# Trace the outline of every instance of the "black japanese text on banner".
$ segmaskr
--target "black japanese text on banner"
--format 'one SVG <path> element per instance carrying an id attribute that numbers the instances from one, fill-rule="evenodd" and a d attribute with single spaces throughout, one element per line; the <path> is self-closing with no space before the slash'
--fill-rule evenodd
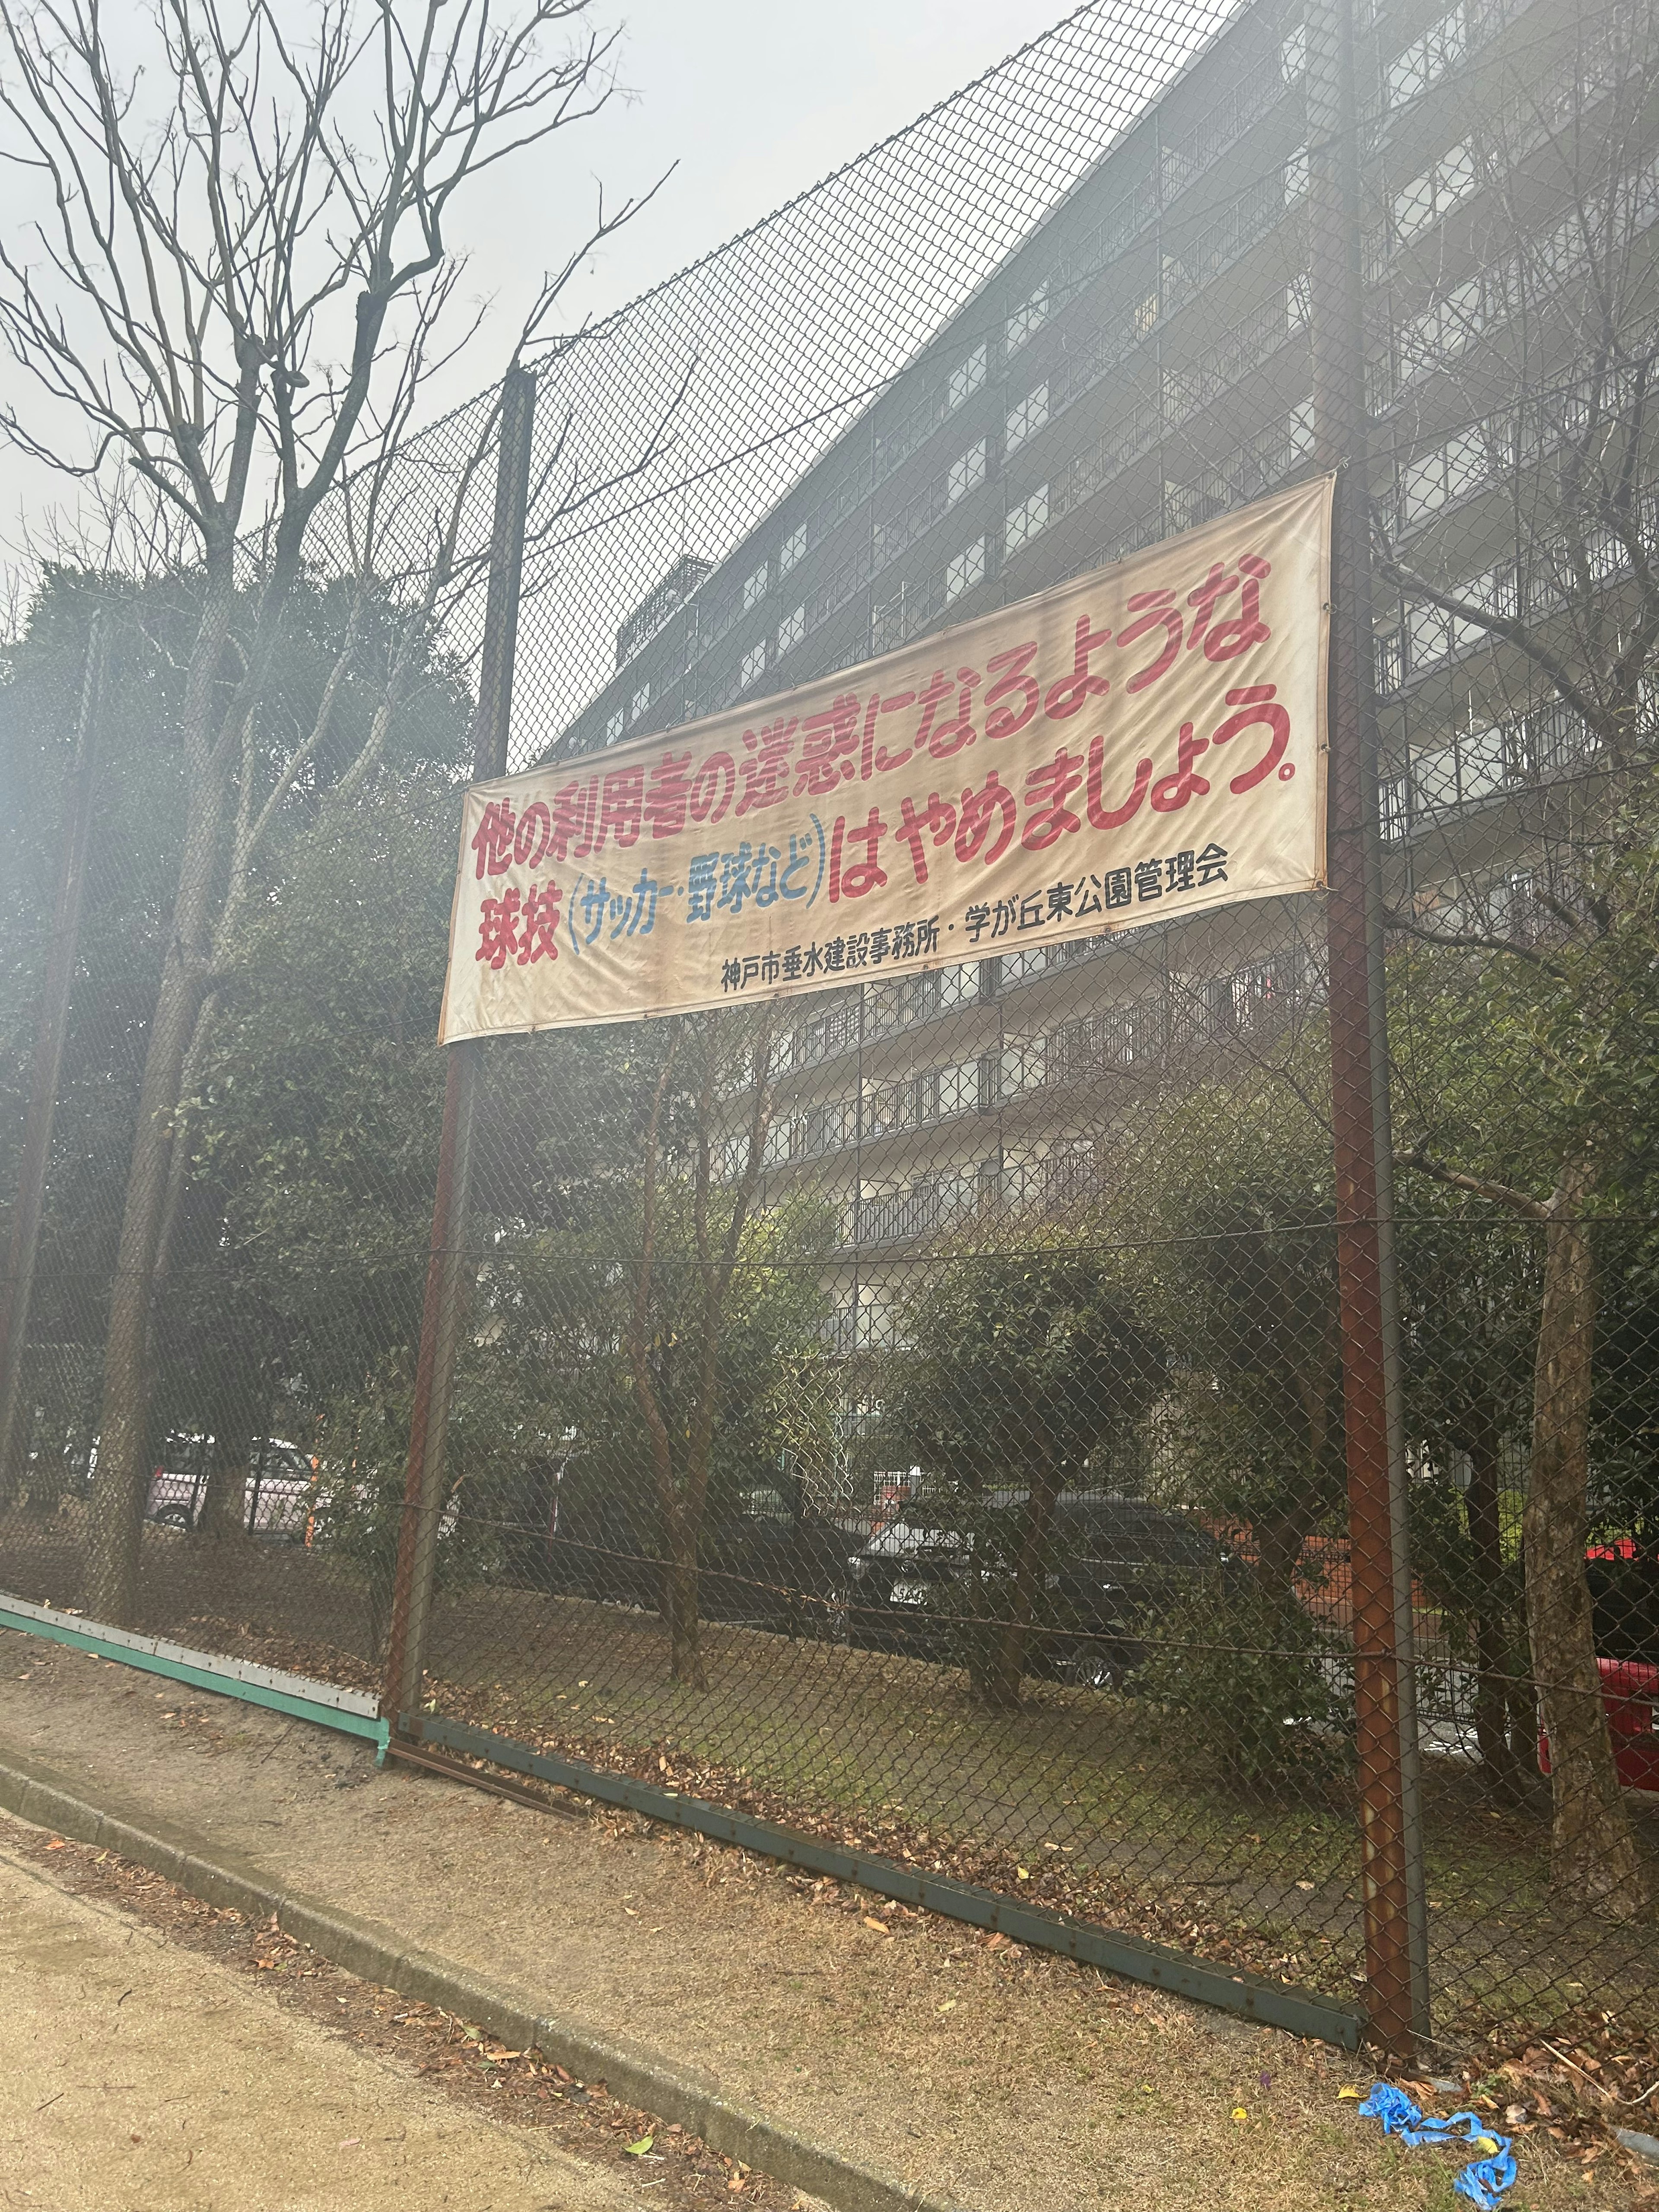
<path id="1" fill-rule="evenodd" d="M 1321 884 L 1324 880 L 1325 700 L 1332 479 L 1322 477 L 1073 582 L 796 690 L 638 742 L 474 786 L 467 792 L 441 1031 L 443 1042 L 718 1006 L 957 963 Z"/>

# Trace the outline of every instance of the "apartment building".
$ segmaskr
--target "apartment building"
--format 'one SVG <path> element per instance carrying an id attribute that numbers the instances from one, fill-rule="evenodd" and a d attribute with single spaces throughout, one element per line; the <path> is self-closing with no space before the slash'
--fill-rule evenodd
<path id="1" fill-rule="evenodd" d="M 1212 43 L 761 521 L 718 563 L 688 553 L 621 626 L 615 673 L 563 737 L 585 751 L 762 697 L 1024 597 L 1250 501 L 1311 467 L 1304 40 L 1298 0 L 1257 0 Z M 1012 927 L 975 963 L 795 1002 L 777 1048 L 768 1194 L 805 1182 L 838 1208 L 833 1342 L 846 1353 L 891 1342 L 906 1258 L 989 1207 L 1052 1213 L 1099 1190 L 1101 1136 L 1152 1070 L 1226 1052 L 1318 1000 L 1321 963 L 1310 908 L 1281 902 L 1105 939 L 1026 951 Z M 1612 87 L 1624 9 L 1575 9 L 1541 0 L 1387 0 L 1362 36 L 1372 489 L 1393 541 L 1414 569 L 1497 608 L 1558 588 L 1510 511 L 1513 472 L 1573 418 L 1576 331 L 1533 313 L 1505 379 L 1489 337 L 1530 313 L 1517 271 L 1491 243 L 1522 200 L 1563 236 L 1553 121 L 1590 113 Z M 1540 694 L 1525 662 L 1424 599 L 1380 587 L 1375 599 L 1386 846 L 1393 896 L 1499 909 L 1527 896 L 1538 852 L 1540 792 L 1584 762 L 1583 727 Z M 1646 233 L 1650 197 L 1639 146 L 1631 161 L 1631 231 Z M 1597 556 L 1614 591 L 1624 556 L 1611 544 Z M 1524 361 L 1526 399 L 1516 405 L 1513 362 Z"/>

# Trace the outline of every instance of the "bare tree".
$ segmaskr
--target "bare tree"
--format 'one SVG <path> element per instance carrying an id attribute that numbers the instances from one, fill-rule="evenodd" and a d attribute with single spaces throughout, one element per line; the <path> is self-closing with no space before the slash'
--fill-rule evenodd
<path id="1" fill-rule="evenodd" d="M 1612 1206 L 1635 1121 L 1599 1061 L 1628 1016 L 1655 945 L 1650 809 L 1630 810 L 1651 753 L 1650 664 L 1659 635 L 1654 464 L 1655 185 L 1644 117 L 1659 85 L 1659 46 L 1651 8 L 1638 3 L 1585 13 L 1492 78 L 1468 138 L 1426 178 L 1402 180 L 1389 198 L 1401 335 L 1389 422 L 1397 464 L 1392 491 L 1374 506 L 1379 574 L 1401 594 L 1401 625 L 1383 643 L 1396 682 L 1418 678 L 1400 802 L 1418 814 L 1413 891 L 1392 917 L 1398 928 L 1482 963 L 1518 963 L 1537 988 L 1524 991 L 1535 1082 L 1563 1100 L 1553 1155 L 1528 1160 L 1538 1183 L 1457 1154 L 1459 1133 L 1420 1122 L 1410 1165 L 1543 1230 L 1544 1251 L 1523 1538 L 1530 1662 L 1553 1750 L 1554 1879 L 1567 1893 L 1623 1916 L 1642 1908 L 1646 1880 L 1620 1791 L 1600 1690 L 1585 1559 L 1596 1316 L 1595 1217 Z M 1508 827 L 1470 836 L 1467 803 L 1508 798 Z M 1542 853 L 1538 896 L 1517 903 L 1512 872 Z"/>
<path id="2" fill-rule="evenodd" d="M 527 0 L 503 15 L 485 0 L 324 1 L 300 45 L 271 0 L 159 0 L 145 27 L 149 70 L 121 70 L 99 0 L 0 1 L 0 151 L 48 210 L 27 238 L 0 244 L 0 331 L 40 402 L 0 416 L 14 445 L 82 481 L 127 471 L 175 521 L 191 552 L 199 611 L 185 683 L 181 732 L 189 789 L 169 943 L 149 1038 L 110 1310 L 88 1604 L 112 1622 L 132 1616 L 144 1492 L 148 1326 L 185 1065 L 213 974 L 215 934 L 227 891 L 244 880 L 275 795 L 252 738 L 262 694 L 322 503 L 403 434 L 413 411 L 409 363 L 428 362 L 456 306 L 450 222 L 457 201 L 480 173 L 594 112 L 608 95 L 610 40 L 588 26 L 588 0 Z M 600 222 L 544 285 L 529 330 L 592 243 L 630 211 Z"/>

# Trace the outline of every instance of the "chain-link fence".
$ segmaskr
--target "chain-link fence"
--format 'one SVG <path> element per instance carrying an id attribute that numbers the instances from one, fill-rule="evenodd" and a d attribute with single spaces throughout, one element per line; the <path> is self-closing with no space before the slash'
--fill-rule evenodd
<path id="1" fill-rule="evenodd" d="M 854 936 L 831 988 L 771 1007 L 496 1042 L 479 1050 L 422 1692 L 429 1741 L 530 1749 L 1346 2005 L 1372 1998 L 1357 1759 L 1351 1228 L 1334 1160 L 1332 975 L 1322 897 L 1273 900 L 1048 946 L 1042 901 L 988 909 L 975 958 L 901 981 Z M 1657 24 L 1650 6 L 1387 7 L 1357 33 L 1362 280 L 1399 1356 L 1388 1390 L 1413 1563 L 1395 1627 L 1410 1636 L 1421 1814 L 1407 1804 L 1437 2036 L 1659 2029 L 1652 1887 L 1659 1808 L 1651 647 L 1659 634 L 1648 404 Z M 921 637 L 1218 515 L 1315 467 L 1310 185 L 1328 149 L 1304 88 L 1315 27 L 1282 9 L 1087 9 L 890 142 L 538 369 L 510 765 L 676 727 Z M 247 805 L 256 813 L 293 763 L 270 839 L 228 889 L 149 1302 L 153 1472 L 126 1626 L 378 1690 L 386 1677 L 418 1373 L 446 1071 L 434 1041 L 456 850 L 458 786 L 470 773 L 499 409 L 492 394 L 398 461 L 374 529 L 319 523 L 313 566 L 262 711 Z M 86 1607 L 111 1286 L 150 1000 L 168 929 L 179 775 L 170 631 L 191 617 L 190 580 L 52 580 L 9 656 L 17 886 L 5 1080 L 25 1097 L 89 613 L 106 606 L 84 909 L 23 1357 L 0 1584 L 59 1607 Z"/>

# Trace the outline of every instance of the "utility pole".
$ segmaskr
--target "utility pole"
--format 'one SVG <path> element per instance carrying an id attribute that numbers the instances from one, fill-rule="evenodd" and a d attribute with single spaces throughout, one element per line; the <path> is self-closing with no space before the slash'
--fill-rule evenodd
<path id="1" fill-rule="evenodd" d="M 470 1283 L 467 1244 L 474 1113 L 483 1042 L 472 1039 L 447 1047 L 445 1103 L 382 1706 L 396 1733 L 404 1715 L 417 1731 L 439 1541 L 446 1497 L 445 1460 L 451 1386 L 465 1323 Z M 507 767 L 536 392 L 534 374 L 519 367 L 509 372 L 503 386 L 493 533 L 473 737 L 473 781 L 500 777 Z"/>
<path id="2" fill-rule="evenodd" d="M 1354 1653 L 1361 1871 L 1370 2026 L 1383 2049 L 1405 2057 L 1429 2025 L 1425 1909 L 1407 1516 L 1398 1294 L 1395 1261 L 1388 1056 L 1376 790 L 1377 743 L 1370 597 L 1358 112 L 1352 0 L 1310 0 L 1307 18 L 1306 100 L 1310 165 L 1310 309 L 1316 442 L 1320 463 L 1338 472 L 1334 523 L 1329 707 L 1328 1000 Z"/>
<path id="3" fill-rule="evenodd" d="M 94 607 L 88 629 L 73 759 L 68 780 L 58 877 L 31 1066 L 31 1080 L 4 1284 L 0 1286 L 0 1502 L 14 1498 L 22 1475 L 28 1443 L 28 1421 L 21 1418 L 22 1369 L 70 994 L 75 969 L 94 792 L 97 727 L 107 647 L 103 610 Z"/>

